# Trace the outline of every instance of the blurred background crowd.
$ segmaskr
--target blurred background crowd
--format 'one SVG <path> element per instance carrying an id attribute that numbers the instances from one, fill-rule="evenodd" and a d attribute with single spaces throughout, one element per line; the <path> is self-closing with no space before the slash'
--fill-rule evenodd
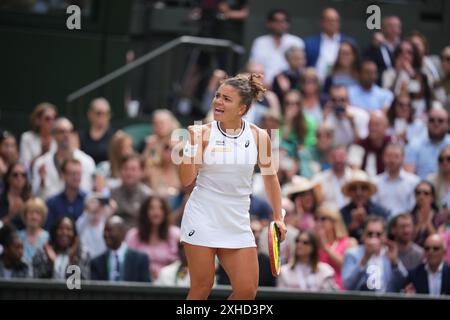
<path id="1" fill-rule="evenodd" d="M 450 87 L 450 45 L 431 53 L 427 37 L 418 30 L 404 30 L 401 19 L 395 15 L 382 16 L 381 30 L 367 31 L 370 45 L 362 46 L 349 34 L 341 33 L 340 11 L 325 7 L 317 18 L 320 27 L 314 35 L 290 33 L 290 13 L 282 9 L 271 9 L 266 16 L 266 34 L 253 39 L 248 60 L 240 71 L 263 74 L 267 92 L 263 100 L 254 102 L 245 119 L 270 132 L 274 150 L 278 155 L 278 174 L 283 193 L 282 206 L 286 210 L 287 240 L 281 244 L 282 270 L 278 279 L 271 276 L 268 257 L 267 234 L 272 215 L 260 173 L 255 173 L 249 213 L 259 252 L 260 285 L 311 291 L 363 291 L 421 293 L 433 295 L 450 294 L 450 137 L 449 133 Z M 185 204 L 194 185 L 182 187 L 172 155 L 176 143 L 170 138 L 174 130 L 183 127 L 183 112 L 192 109 L 181 102 L 175 111 L 163 108 L 152 111 L 151 134 L 138 143 L 133 135 L 111 124 L 112 109 L 107 98 L 99 97 L 90 101 L 86 116 L 87 128 L 78 128 L 50 102 L 38 103 L 29 117 L 29 130 L 16 135 L 11 133 L 14 123 L 1 123 L 0 142 L 0 278 L 27 278 L 66 279 L 69 265 L 79 265 L 82 279 L 149 282 L 164 286 L 189 286 L 189 275 L 182 247 L 179 243 L 179 228 Z M 203 1 L 191 14 L 202 16 L 204 36 L 229 39 L 238 42 L 240 24 L 250 15 L 249 5 L 243 1 Z M 227 74 L 224 70 L 223 55 L 199 54 L 188 78 L 193 91 L 200 92 L 200 104 L 194 117 L 206 123 L 212 120 L 210 104 L 216 90 Z M 208 59 L 215 59 L 215 68 L 207 82 L 196 81 L 199 72 Z M 217 264 L 216 284 L 229 284 L 224 270 Z"/>

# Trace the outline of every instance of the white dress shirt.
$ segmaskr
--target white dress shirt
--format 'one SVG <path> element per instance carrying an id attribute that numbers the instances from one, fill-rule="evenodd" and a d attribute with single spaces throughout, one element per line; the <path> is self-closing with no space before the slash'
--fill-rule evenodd
<path id="1" fill-rule="evenodd" d="M 281 38 L 280 44 L 277 48 L 273 35 L 264 35 L 257 38 L 253 42 L 250 54 L 250 61 L 256 63 L 263 65 L 265 73 L 264 82 L 271 85 L 275 76 L 288 68 L 288 64 L 285 58 L 285 51 L 291 47 L 298 47 L 304 50 L 304 43 L 302 39 L 291 34 L 283 34 Z"/>
<path id="2" fill-rule="evenodd" d="M 336 34 L 332 37 L 330 37 L 324 33 L 321 33 L 321 39 L 319 56 L 316 65 L 317 73 L 322 84 L 328 75 L 337 58 L 340 45 L 341 34 Z"/>
<path id="3" fill-rule="evenodd" d="M 391 211 L 391 215 L 394 216 L 403 213 L 410 212 L 414 206 L 415 200 L 414 190 L 416 186 L 420 181 L 420 178 L 414 174 L 407 172 L 402 169 L 400 172 L 398 177 L 394 179 L 390 178 L 387 172 L 384 172 L 374 177 L 373 181 L 377 188 L 377 192 L 372 199 L 374 202 Z"/>
<path id="4" fill-rule="evenodd" d="M 427 272 L 428 278 L 428 280 L 429 294 L 433 296 L 437 296 L 441 295 L 442 275 L 443 267 L 444 263 L 442 261 L 435 273 L 434 274 L 431 270 L 428 264 L 424 265 Z"/>

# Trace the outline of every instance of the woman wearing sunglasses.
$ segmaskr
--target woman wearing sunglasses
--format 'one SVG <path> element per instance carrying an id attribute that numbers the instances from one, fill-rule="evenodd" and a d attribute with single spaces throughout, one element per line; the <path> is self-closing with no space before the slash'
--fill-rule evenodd
<path id="1" fill-rule="evenodd" d="M 335 276 L 333 268 L 326 263 L 319 261 L 319 242 L 316 236 L 310 231 L 301 231 L 296 239 L 295 255 L 292 262 L 281 267 L 280 275 L 277 280 L 277 287 L 298 289 L 304 291 L 330 291 L 337 290 L 338 287 L 335 282 Z"/>
<path id="2" fill-rule="evenodd" d="M 19 162 L 17 162 L 9 166 L 4 178 L 5 186 L 4 192 L 0 196 L 0 220 L 4 223 L 13 223 L 17 229 L 23 229 L 24 225 L 20 217 L 24 207 L 24 203 L 30 198 L 31 192 L 31 186 L 29 182 L 25 165 Z"/>
<path id="3" fill-rule="evenodd" d="M 317 211 L 315 230 L 319 243 L 319 261 L 329 264 L 334 270 L 335 274 L 334 278 L 337 285 L 342 291 L 344 289 L 341 274 L 341 270 L 344 258 L 344 254 L 346 250 L 357 245 L 357 241 L 353 238 L 349 237 L 348 233 L 339 211 L 335 209 L 327 207 L 320 207 Z"/>
<path id="4" fill-rule="evenodd" d="M 415 192 L 416 204 L 412 211 L 415 228 L 415 233 L 414 242 L 423 247 L 425 241 L 428 236 L 436 232 L 442 221 L 436 201 L 436 194 L 434 186 L 429 181 L 422 181 L 415 187 Z"/>
<path id="5" fill-rule="evenodd" d="M 438 158 L 438 172 L 429 176 L 427 180 L 432 183 L 436 191 L 436 202 L 440 208 L 450 208 L 450 146 L 447 146 L 440 151 Z"/>

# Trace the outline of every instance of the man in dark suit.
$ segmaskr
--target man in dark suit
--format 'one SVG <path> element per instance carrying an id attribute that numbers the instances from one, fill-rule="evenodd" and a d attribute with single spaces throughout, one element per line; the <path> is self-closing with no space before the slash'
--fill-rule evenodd
<path id="1" fill-rule="evenodd" d="M 327 8 L 322 11 L 320 22 L 321 33 L 307 38 L 305 40 L 305 49 L 308 67 L 316 67 L 321 81 L 323 82 L 330 68 L 334 63 L 337 57 L 340 44 L 343 41 L 349 41 L 356 45 L 356 41 L 350 37 L 340 33 L 340 14 L 333 8 Z"/>
<path id="2" fill-rule="evenodd" d="M 394 65 L 393 54 L 395 49 L 400 42 L 402 29 L 400 19 L 396 16 L 388 16 L 383 19 L 382 24 L 381 32 L 374 33 L 372 44 L 366 49 L 365 56 L 376 63 L 378 68 L 378 77 L 379 81 L 377 83 L 380 85 L 382 73 L 389 67 L 395 67 Z"/>
<path id="3" fill-rule="evenodd" d="M 410 293 L 428 294 L 433 296 L 446 295 L 450 295 L 450 267 L 444 262 L 445 248 L 444 242 L 438 234 L 431 234 L 426 240 L 424 245 L 426 262 L 421 264 L 417 267 L 409 272 L 406 282 L 405 292 Z"/>
<path id="4" fill-rule="evenodd" d="M 150 282 L 149 265 L 149 261 L 147 255 L 129 248 L 124 241 L 126 232 L 126 228 L 123 219 L 118 216 L 111 216 L 105 224 L 104 233 L 104 237 L 108 250 L 96 258 L 91 261 L 91 280 L 120 281 Z"/>

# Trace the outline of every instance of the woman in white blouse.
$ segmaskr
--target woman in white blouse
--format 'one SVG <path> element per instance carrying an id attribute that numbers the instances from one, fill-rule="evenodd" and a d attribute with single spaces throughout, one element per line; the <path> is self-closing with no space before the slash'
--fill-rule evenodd
<path id="1" fill-rule="evenodd" d="M 334 291 L 338 289 L 334 279 L 334 269 L 329 265 L 319 261 L 319 246 L 317 238 L 311 231 L 304 231 L 299 233 L 296 239 L 296 249 L 294 258 L 292 262 L 281 267 L 281 271 L 277 281 L 277 287 L 297 289 L 304 291 Z"/>

